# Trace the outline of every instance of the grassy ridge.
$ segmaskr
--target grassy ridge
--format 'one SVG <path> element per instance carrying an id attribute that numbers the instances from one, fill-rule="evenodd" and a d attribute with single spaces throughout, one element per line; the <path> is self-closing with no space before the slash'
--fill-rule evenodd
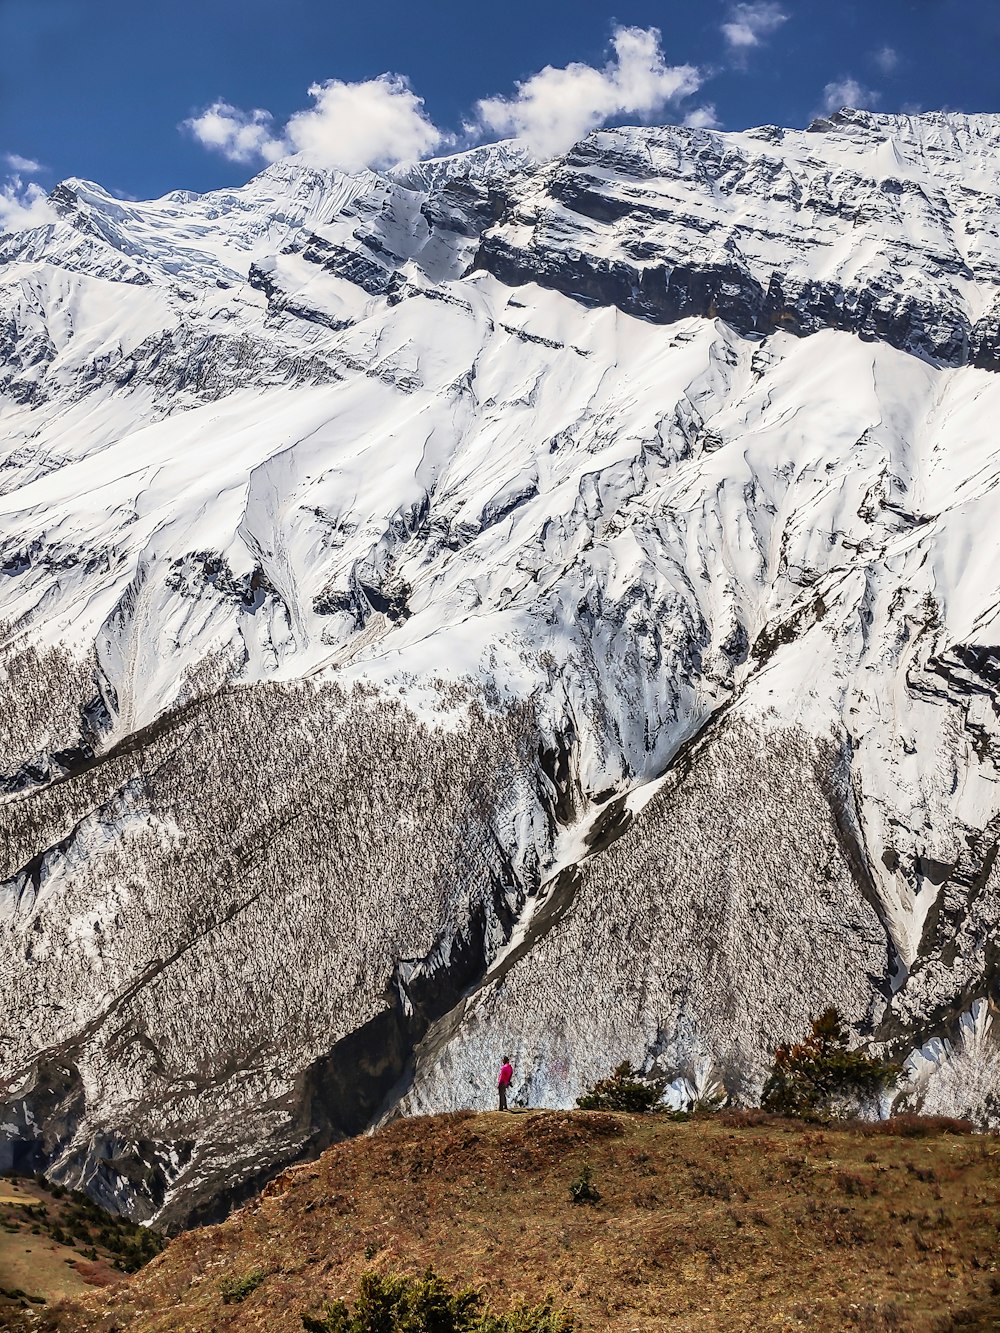
<path id="1" fill-rule="evenodd" d="M 418 1273 L 427 1268 L 480 1288 L 499 1309 L 551 1295 L 577 1317 L 579 1329 L 596 1331 L 816 1329 L 939 1333 L 1000 1328 L 1000 1138 L 959 1133 L 915 1119 L 887 1126 L 810 1127 L 757 1113 L 722 1115 L 677 1124 L 660 1117 L 577 1112 L 459 1115 L 399 1121 L 374 1135 L 336 1145 L 317 1162 L 288 1171 L 224 1225 L 185 1233 L 115 1294 L 72 1303 L 42 1326 L 74 1333 L 173 1333 L 185 1330 L 297 1332 L 333 1298 L 354 1299 L 363 1273 Z M 570 1188 L 587 1167 L 599 1199 L 575 1203 Z M 238 1303 L 230 1295 L 249 1275 L 253 1277 Z"/>

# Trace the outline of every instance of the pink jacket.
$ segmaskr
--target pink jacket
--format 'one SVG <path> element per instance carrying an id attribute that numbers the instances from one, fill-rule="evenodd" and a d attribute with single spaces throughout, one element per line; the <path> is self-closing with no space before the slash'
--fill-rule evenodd
<path id="1" fill-rule="evenodd" d="M 511 1064 L 509 1062 L 503 1064 L 500 1070 L 498 1082 L 498 1086 L 507 1087 L 511 1082 L 513 1071 Z"/>

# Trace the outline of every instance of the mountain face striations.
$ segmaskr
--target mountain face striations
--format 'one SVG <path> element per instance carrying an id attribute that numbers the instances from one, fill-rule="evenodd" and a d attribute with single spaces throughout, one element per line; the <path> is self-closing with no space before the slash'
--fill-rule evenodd
<path id="1" fill-rule="evenodd" d="M 0 1093 L 0 1164 L 43 1170 L 131 1216 L 173 1226 L 218 1216 L 286 1164 L 394 1113 L 490 1104 L 498 1055 L 514 1054 L 514 1094 L 536 1105 L 563 1105 L 622 1058 L 666 1076 L 678 1104 L 719 1083 L 752 1103 L 775 1045 L 834 1002 L 862 1039 L 908 1063 L 910 1099 L 930 1110 L 1000 1120 L 1000 1047 L 997 1043 L 1000 804 L 1000 116 L 904 117 L 848 111 L 800 130 L 605 129 L 543 167 L 511 143 L 356 177 L 285 159 L 241 188 L 130 204 L 76 179 L 52 192 L 58 223 L 0 238 Z"/>

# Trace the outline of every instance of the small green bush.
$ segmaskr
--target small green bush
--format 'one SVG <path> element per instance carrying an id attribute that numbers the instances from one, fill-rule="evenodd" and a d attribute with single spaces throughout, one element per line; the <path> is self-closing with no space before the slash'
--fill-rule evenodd
<path id="1" fill-rule="evenodd" d="M 803 1042 L 779 1046 L 775 1052 L 774 1064 L 763 1090 L 761 1108 L 778 1114 L 803 1117 L 832 1115 L 851 1101 L 870 1101 L 898 1084 L 902 1076 L 901 1066 L 875 1059 L 848 1047 L 848 1036 L 837 1008 L 829 1007 L 813 1021 L 811 1033 Z"/>
<path id="2" fill-rule="evenodd" d="M 422 1278 L 382 1275 L 371 1271 L 362 1276 L 358 1297 L 352 1309 L 342 1300 L 331 1302 L 321 1316 L 302 1314 L 303 1328 L 309 1333 L 572 1333 L 575 1323 L 571 1316 L 554 1308 L 550 1299 L 537 1306 L 518 1305 L 508 1315 L 496 1315 L 485 1308 L 482 1294 L 471 1287 L 455 1290 L 449 1282 L 428 1269 Z"/>
<path id="3" fill-rule="evenodd" d="M 263 1283 L 266 1275 L 262 1269 L 253 1269 L 238 1278 L 230 1278 L 223 1281 L 220 1286 L 223 1304 L 241 1303 Z"/>
<path id="4" fill-rule="evenodd" d="M 592 1182 L 592 1172 L 590 1166 L 586 1164 L 579 1175 L 571 1184 L 569 1188 L 572 1199 L 575 1204 L 589 1203 L 593 1204 L 599 1201 L 601 1197 L 600 1192 Z"/>
<path id="5" fill-rule="evenodd" d="M 617 1111 L 643 1113 L 651 1111 L 661 1099 L 665 1086 L 665 1080 L 643 1079 L 629 1062 L 625 1061 L 618 1066 L 608 1078 L 599 1081 L 589 1092 L 577 1099 L 577 1106 L 584 1110 Z"/>

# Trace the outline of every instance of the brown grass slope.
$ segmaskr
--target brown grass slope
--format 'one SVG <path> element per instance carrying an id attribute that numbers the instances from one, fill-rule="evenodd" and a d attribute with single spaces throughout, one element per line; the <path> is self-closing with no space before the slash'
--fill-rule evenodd
<path id="1" fill-rule="evenodd" d="M 301 1312 L 317 1312 L 328 1297 L 352 1295 L 364 1270 L 419 1272 L 426 1267 L 483 1287 L 499 1311 L 521 1296 L 537 1301 L 550 1292 L 578 1317 L 581 1330 L 824 1330 L 983 1330 L 1000 1328 L 1000 1140 L 994 1135 L 953 1134 L 931 1125 L 809 1127 L 752 1113 L 673 1122 L 665 1118 L 574 1112 L 462 1115 L 400 1120 L 374 1135 L 336 1145 L 317 1162 L 285 1172 L 259 1198 L 221 1225 L 184 1234 L 122 1288 L 67 1305 L 52 1327 L 71 1333 L 301 1330 Z M 601 1196 L 596 1204 L 574 1204 L 568 1187 L 586 1165 Z M 231 1300 L 232 1287 L 249 1276 L 252 1290 L 239 1302 Z"/>
<path id="2" fill-rule="evenodd" d="M 163 1237 L 106 1213 L 85 1196 L 56 1186 L 46 1186 L 38 1177 L 7 1175 L 0 1176 L 0 1329 L 30 1326 L 19 1314 L 58 1298 L 82 1293 L 93 1287 L 108 1287 L 124 1280 L 125 1271 L 135 1271 L 163 1246 Z"/>

